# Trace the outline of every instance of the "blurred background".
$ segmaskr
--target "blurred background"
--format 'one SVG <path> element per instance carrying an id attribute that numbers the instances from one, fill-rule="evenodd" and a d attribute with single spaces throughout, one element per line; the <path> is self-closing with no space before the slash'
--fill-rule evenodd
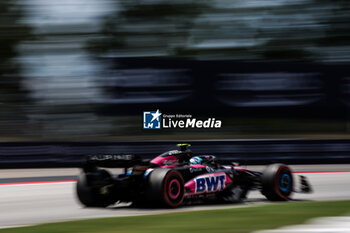
<path id="1" fill-rule="evenodd" d="M 194 0 L 178 0 L 169 2 L 164 0 L 65 0 L 57 1 L 35 0 L 0 0 L 0 141 L 45 140 L 167 139 L 254 138 L 348 138 L 350 130 L 348 109 L 350 93 L 350 2 L 346 0 Z M 175 129 L 155 131 L 142 129 L 142 111 L 157 110 L 167 114 L 191 114 L 197 118 L 214 117 L 223 121 L 222 129 Z"/>

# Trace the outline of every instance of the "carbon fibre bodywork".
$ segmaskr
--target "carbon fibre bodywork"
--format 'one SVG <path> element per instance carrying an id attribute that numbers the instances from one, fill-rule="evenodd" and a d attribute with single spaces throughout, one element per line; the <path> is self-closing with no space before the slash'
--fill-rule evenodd
<path id="1" fill-rule="evenodd" d="M 259 189 L 269 200 L 289 200 L 290 194 L 294 191 L 293 175 L 288 166 L 277 164 L 267 167 L 264 172 L 253 171 L 240 167 L 235 164 L 227 165 L 221 165 L 215 160 L 215 156 L 209 155 L 200 155 L 204 162 L 201 164 L 192 164 L 188 161 L 194 155 L 188 150 L 181 148 L 181 150 L 174 150 L 166 152 L 156 157 L 150 161 L 142 161 L 137 156 L 131 155 L 103 155 L 89 156 L 83 167 L 84 184 L 78 182 L 77 190 L 80 201 L 87 206 L 95 206 L 95 202 L 99 206 L 105 206 L 117 202 L 125 202 L 161 204 L 172 207 L 176 207 L 182 204 L 184 200 L 191 199 L 203 199 L 214 198 L 226 202 L 239 202 L 245 199 L 249 191 Z M 113 175 L 107 171 L 97 167 L 124 167 L 124 173 Z M 304 192 L 310 192 L 311 188 L 304 176 L 303 178 Z M 101 205 L 99 200 L 104 200 Z"/>

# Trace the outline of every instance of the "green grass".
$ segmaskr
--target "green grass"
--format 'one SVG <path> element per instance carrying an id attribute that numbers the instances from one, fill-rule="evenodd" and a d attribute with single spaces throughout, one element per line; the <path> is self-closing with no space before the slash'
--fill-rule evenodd
<path id="1" fill-rule="evenodd" d="M 94 219 L 45 224 L 28 227 L 4 229 L 0 230 L 0 233 L 20 233 L 18 232 L 33 233 L 110 233 L 115 232 L 120 233 L 124 232 L 131 233 L 137 232 L 148 233 L 171 233 L 175 232 L 184 233 L 188 232 L 193 233 L 213 233 L 236 232 L 243 233 L 257 230 L 277 228 L 285 225 L 300 224 L 311 218 L 326 216 L 331 216 L 344 215 L 350 213 L 350 201 L 333 201 L 331 202 L 292 202 L 248 207 L 217 210 L 184 212 L 176 213 L 155 215 Z"/>

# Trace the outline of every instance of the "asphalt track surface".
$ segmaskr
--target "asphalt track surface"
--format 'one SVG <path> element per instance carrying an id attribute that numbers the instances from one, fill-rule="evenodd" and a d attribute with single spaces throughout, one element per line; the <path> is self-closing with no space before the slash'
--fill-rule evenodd
<path id="1" fill-rule="evenodd" d="M 79 171 L 78 169 L 13 169 L 9 170 L 0 170 L 0 228 L 16 226 L 39 224 L 40 223 L 79 219 L 103 217 L 129 216 L 170 212 L 239 207 L 243 205 L 248 207 L 254 205 L 267 203 L 264 197 L 258 192 L 251 192 L 248 196 L 248 200 L 242 204 L 219 205 L 200 204 L 182 207 L 175 209 L 143 209 L 131 207 L 127 204 L 111 206 L 107 208 L 85 208 L 80 205 L 75 196 L 75 178 Z M 314 191 L 312 194 L 294 194 L 293 199 L 296 201 L 315 200 L 313 201 L 332 200 L 345 200 L 350 199 L 350 165 L 299 165 L 292 167 L 296 175 L 304 175 L 309 179 Z M 261 170 L 261 166 L 247 167 L 250 169 Z"/>

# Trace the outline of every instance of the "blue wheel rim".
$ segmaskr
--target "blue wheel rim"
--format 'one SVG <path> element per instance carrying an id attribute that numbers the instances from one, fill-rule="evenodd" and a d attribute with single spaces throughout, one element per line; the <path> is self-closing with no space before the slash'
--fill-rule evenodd
<path id="1" fill-rule="evenodd" d="M 292 191 L 290 190 L 291 188 L 291 175 L 286 173 L 281 173 L 283 174 L 280 174 L 279 178 L 279 182 L 278 182 L 280 190 L 284 192 L 287 192 L 285 193 Z"/>

